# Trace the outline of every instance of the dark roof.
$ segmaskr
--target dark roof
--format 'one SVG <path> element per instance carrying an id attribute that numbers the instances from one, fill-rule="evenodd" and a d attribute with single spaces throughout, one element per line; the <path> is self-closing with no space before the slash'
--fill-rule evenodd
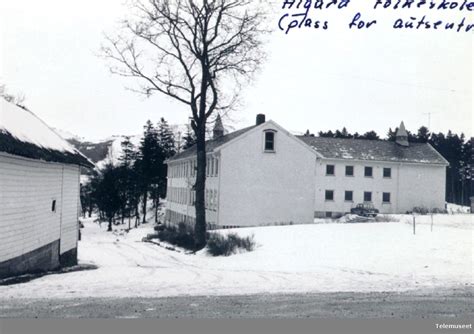
<path id="1" fill-rule="evenodd" d="M 407 147 L 400 146 L 394 142 L 383 140 L 346 139 L 303 136 L 296 136 L 301 140 L 321 154 L 325 158 L 355 160 L 401 162 L 435 164 L 439 164 L 448 165 L 447 161 L 430 145 L 425 143 L 412 143 Z"/>
<path id="2" fill-rule="evenodd" d="M 30 143 L 24 142 L 18 140 L 7 132 L 0 131 L 0 152 L 4 152 L 10 154 L 38 160 L 44 160 L 44 161 L 78 165 L 92 168 L 94 166 L 88 159 L 78 152 L 74 154 L 69 152 L 65 152 L 43 148 Z"/>
<path id="3" fill-rule="evenodd" d="M 86 167 L 95 167 L 88 159 L 54 131 L 33 113 L 25 108 L 7 102 L 0 98 L 0 152 L 2 152 L 22 157 L 53 162 L 78 165 Z"/>
<path id="4" fill-rule="evenodd" d="M 206 152 L 212 152 L 219 147 L 228 142 L 242 135 L 247 132 L 256 127 L 257 126 L 253 126 L 238 130 L 218 138 L 206 141 Z M 196 145 L 193 146 L 186 150 L 182 152 L 177 154 L 168 160 L 170 162 L 187 158 L 191 157 L 196 155 L 197 149 Z"/>

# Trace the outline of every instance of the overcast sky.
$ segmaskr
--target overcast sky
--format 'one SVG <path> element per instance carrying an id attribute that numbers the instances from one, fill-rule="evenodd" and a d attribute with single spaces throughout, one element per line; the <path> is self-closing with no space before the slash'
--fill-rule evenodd
<path id="1" fill-rule="evenodd" d="M 458 33 L 450 31 L 396 31 L 390 28 L 396 17 L 409 15 L 392 11 L 365 10 L 362 15 L 377 17 L 377 25 L 369 30 L 351 31 L 346 27 L 365 0 L 353 0 L 351 7 L 341 11 L 333 10 L 313 13 L 321 20 L 330 20 L 330 29 L 293 31 L 286 35 L 279 31 L 274 32 L 267 45 L 268 59 L 255 81 L 243 94 L 243 106 L 232 115 L 233 127 L 238 128 L 254 123 L 256 113 L 263 113 L 290 131 L 319 131 L 347 127 L 349 131 L 362 133 L 373 129 L 384 136 L 389 127 L 397 127 L 402 119 L 409 130 L 416 130 L 419 126 L 428 124 L 428 113 L 432 113 L 431 128 L 435 131 L 451 130 L 472 135 L 473 53 L 473 33 Z M 174 124 L 185 124 L 190 112 L 183 106 L 164 97 L 156 95 L 148 99 L 126 90 L 125 86 L 133 86 L 133 81 L 110 74 L 104 60 L 97 56 L 105 32 L 113 32 L 119 20 L 125 17 L 126 9 L 120 0 L 81 1 L 55 0 L 0 0 L 0 82 L 6 83 L 11 93 L 23 93 L 26 97 L 26 105 L 51 126 L 94 140 L 117 134 L 138 134 L 147 119 L 156 121 L 162 116 Z M 444 14 L 427 12 L 430 17 L 456 20 L 462 17 L 462 13 Z M 271 26 L 277 27 L 276 20 Z M 376 1 L 368 0 L 371 5 Z"/>

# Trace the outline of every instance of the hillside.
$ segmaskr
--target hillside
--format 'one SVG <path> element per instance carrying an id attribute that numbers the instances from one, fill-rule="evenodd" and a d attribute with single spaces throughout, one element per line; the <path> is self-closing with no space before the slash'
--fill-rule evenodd
<path id="1" fill-rule="evenodd" d="M 54 129 L 55 132 L 65 139 L 83 154 L 96 164 L 99 169 L 104 167 L 107 163 L 117 164 L 122 153 L 121 143 L 125 140 L 126 135 L 116 135 L 97 141 L 91 141 L 63 130 L 59 129 Z M 176 140 L 180 141 L 183 135 L 186 131 L 186 125 L 170 125 L 171 128 L 175 135 Z M 131 135 L 131 140 L 134 145 L 138 147 L 142 137 L 141 133 L 136 135 Z"/>

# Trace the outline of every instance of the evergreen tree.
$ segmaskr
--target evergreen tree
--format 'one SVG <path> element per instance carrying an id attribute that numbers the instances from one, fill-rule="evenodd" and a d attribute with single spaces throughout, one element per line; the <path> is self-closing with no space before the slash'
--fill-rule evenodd
<path id="1" fill-rule="evenodd" d="M 92 215 L 93 205 L 92 192 L 93 190 L 90 182 L 86 182 L 88 183 L 82 184 L 80 186 L 80 198 L 82 213 L 82 215 L 85 219 L 88 214 L 89 219 Z"/>
<path id="2" fill-rule="evenodd" d="M 388 132 L 387 135 L 387 140 L 390 141 L 395 142 L 396 140 L 396 134 L 398 130 L 398 126 L 393 132 L 391 128 L 390 127 Z"/>
<path id="3" fill-rule="evenodd" d="M 196 137 L 193 131 L 192 132 L 189 126 L 183 138 L 183 142 L 182 149 L 185 150 L 195 145 L 196 143 Z"/>
<path id="4" fill-rule="evenodd" d="M 153 125 L 152 121 L 148 121 L 144 127 L 144 134 L 140 144 L 138 157 L 136 165 L 140 182 L 140 187 L 142 195 L 142 222 L 146 224 L 147 210 L 147 203 L 152 185 L 155 185 L 159 183 L 159 174 L 165 159 L 163 150 L 160 144 L 160 141 L 157 129 Z"/>
<path id="5" fill-rule="evenodd" d="M 426 143 L 429 141 L 430 137 L 430 133 L 428 128 L 424 126 L 423 126 L 419 128 L 416 137 L 416 142 L 422 143 Z"/>
<path id="6" fill-rule="evenodd" d="M 127 135 L 121 144 L 122 148 L 122 156 L 119 158 L 121 170 L 120 176 L 121 174 L 120 186 L 122 195 L 124 199 L 123 204 L 125 205 L 122 209 L 122 223 L 124 218 L 128 218 L 129 231 L 131 228 L 131 222 L 132 216 L 138 217 L 138 205 L 140 198 L 140 193 L 138 190 L 138 181 L 137 172 L 135 168 L 135 163 L 137 159 L 138 155 L 137 149 L 131 141 L 131 137 Z"/>
<path id="7" fill-rule="evenodd" d="M 120 195 L 120 191 L 117 180 L 120 180 L 119 169 L 111 164 L 108 164 L 96 178 L 94 192 L 95 192 L 94 196 L 98 209 L 104 216 L 100 218 L 106 219 L 108 223 L 108 231 L 112 231 L 113 220 L 122 207 L 122 198 Z"/>
<path id="8" fill-rule="evenodd" d="M 176 154 L 176 146 L 174 134 L 170 128 L 167 121 L 163 118 L 161 118 L 158 127 L 158 134 L 159 142 L 166 160 Z"/>
<path id="9" fill-rule="evenodd" d="M 160 148 L 159 156 L 157 156 L 156 162 L 157 174 L 153 184 L 151 185 L 150 194 L 153 201 L 153 207 L 155 210 L 155 222 L 158 222 L 158 211 L 160 203 L 160 199 L 166 197 L 167 185 L 167 164 L 164 162 L 176 154 L 176 146 L 174 134 L 170 128 L 167 122 L 164 118 L 161 118 L 158 127 L 158 141 Z"/>
<path id="10" fill-rule="evenodd" d="M 346 127 L 343 127 L 342 131 L 337 130 L 335 134 L 335 138 L 338 138 L 349 139 L 354 137 L 347 131 Z"/>
<path id="11" fill-rule="evenodd" d="M 367 132 L 359 138 L 361 139 L 372 140 L 376 140 L 381 139 L 375 131 L 370 131 L 368 132 Z"/>
<path id="12" fill-rule="evenodd" d="M 319 137 L 330 138 L 334 138 L 334 133 L 330 130 L 326 132 L 321 131 L 318 133 Z"/>

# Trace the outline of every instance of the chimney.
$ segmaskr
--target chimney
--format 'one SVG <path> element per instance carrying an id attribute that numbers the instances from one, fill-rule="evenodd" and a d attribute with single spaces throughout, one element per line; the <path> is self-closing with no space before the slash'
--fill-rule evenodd
<path id="1" fill-rule="evenodd" d="M 218 114 L 216 119 L 213 131 L 213 139 L 216 139 L 220 137 L 224 136 L 224 129 L 220 115 L 221 114 Z"/>
<path id="2" fill-rule="evenodd" d="M 401 146 L 406 147 L 410 146 L 409 145 L 408 138 L 408 134 L 405 128 L 405 127 L 403 120 L 396 134 L 396 143 Z"/>
<path id="3" fill-rule="evenodd" d="M 257 126 L 262 124 L 266 122 L 266 118 L 265 114 L 258 114 L 256 117 L 256 124 Z"/>

